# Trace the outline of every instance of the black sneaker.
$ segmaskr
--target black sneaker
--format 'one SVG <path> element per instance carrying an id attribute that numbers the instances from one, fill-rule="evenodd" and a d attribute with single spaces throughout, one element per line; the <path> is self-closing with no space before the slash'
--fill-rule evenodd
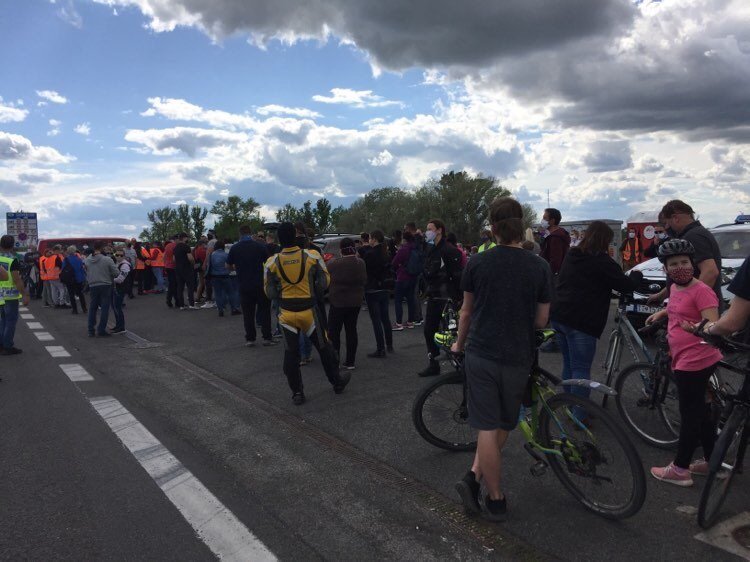
<path id="1" fill-rule="evenodd" d="M 102 332 L 97 334 L 98 337 L 111 337 L 111 334 L 107 332 Z"/>
<path id="2" fill-rule="evenodd" d="M 279 345 L 277 344 L 280 343 L 272 339 L 266 340 L 264 338 L 262 345 L 266 347 Z"/>
<path id="3" fill-rule="evenodd" d="M 22 353 L 21 349 L 14 347 L 10 347 L 12 348 L 2 348 L 2 351 L 0 351 L 0 355 L 6 356 L 15 355 Z"/>
<path id="4" fill-rule="evenodd" d="M 502 522 L 506 521 L 507 515 L 507 502 L 505 497 L 499 500 L 492 500 L 486 495 L 481 515 L 485 519 L 495 522 Z"/>
<path id="5" fill-rule="evenodd" d="M 117 334 L 122 333 L 126 331 L 124 328 L 114 328 L 110 330 L 110 333 L 115 334 Z"/>
<path id="6" fill-rule="evenodd" d="M 462 479 L 455 484 L 455 488 L 459 495 L 466 511 L 471 514 L 475 515 L 481 513 L 481 508 L 479 502 L 480 485 L 476 480 L 475 474 L 470 469 Z"/>
<path id="7" fill-rule="evenodd" d="M 93 332 L 89 332 L 88 335 L 88 337 L 93 337 L 91 338 L 95 337 L 95 333 Z"/>
<path id="8" fill-rule="evenodd" d="M 436 376 L 440 375 L 440 366 L 438 361 L 431 359 L 428 366 L 423 370 L 418 373 L 418 377 L 427 377 Z"/>
<path id="9" fill-rule="evenodd" d="M 367 354 L 367 357 L 372 358 L 385 358 L 386 354 L 385 350 L 379 349 L 374 352 Z"/>
<path id="10" fill-rule="evenodd" d="M 300 391 L 301 392 L 295 392 L 293 395 L 292 399 L 294 404 L 297 405 L 301 405 L 306 401 L 304 393 Z"/>
<path id="11" fill-rule="evenodd" d="M 335 394 L 341 394 L 344 390 L 347 385 L 350 381 L 351 375 L 348 371 L 343 373 L 339 373 L 338 382 L 334 386 L 334 390 Z"/>
<path id="12" fill-rule="evenodd" d="M 388 346 L 387 347 L 387 352 L 392 353 L 394 353 L 394 349 L 392 345 Z"/>

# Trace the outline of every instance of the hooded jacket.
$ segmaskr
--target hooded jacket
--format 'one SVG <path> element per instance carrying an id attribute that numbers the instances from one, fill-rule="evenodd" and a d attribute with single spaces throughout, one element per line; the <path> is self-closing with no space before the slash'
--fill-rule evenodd
<path id="1" fill-rule="evenodd" d="M 552 271 L 553 275 L 557 275 L 560 271 L 565 258 L 570 246 L 570 235 L 564 228 L 560 227 L 551 232 L 545 239 L 543 247 L 540 256 L 548 262 Z"/>
<path id="2" fill-rule="evenodd" d="M 99 253 L 85 258 L 84 264 L 86 271 L 86 277 L 90 287 L 108 285 L 112 285 L 113 281 L 120 274 L 112 259 Z"/>

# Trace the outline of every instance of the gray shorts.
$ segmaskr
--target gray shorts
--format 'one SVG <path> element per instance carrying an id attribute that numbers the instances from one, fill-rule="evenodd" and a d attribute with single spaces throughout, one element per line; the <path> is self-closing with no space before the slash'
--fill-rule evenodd
<path id="1" fill-rule="evenodd" d="M 532 366 L 512 365 L 504 364 L 494 359 L 489 359 L 467 350 L 464 363 L 468 386 L 468 410 L 470 427 L 480 430 L 492 430 L 501 429 L 509 431 L 516 427 L 522 402 Z"/>

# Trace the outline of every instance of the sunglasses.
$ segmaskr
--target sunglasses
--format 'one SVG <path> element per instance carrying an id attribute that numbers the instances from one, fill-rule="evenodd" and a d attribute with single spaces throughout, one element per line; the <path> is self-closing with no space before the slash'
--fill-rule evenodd
<path id="1" fill-rule="evenodd" d="M 119 253 L 114 255 L 117 257 L 124 257 L 124 254 Z"/>

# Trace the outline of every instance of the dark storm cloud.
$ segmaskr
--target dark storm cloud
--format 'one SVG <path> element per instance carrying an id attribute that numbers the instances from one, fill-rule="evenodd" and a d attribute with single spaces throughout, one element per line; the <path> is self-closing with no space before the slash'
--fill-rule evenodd
<path id="1" fill-rule="evenodd" d="M 618 140 L 616 141 L 598 141 L 594 142 L 589 145 L 589 150 L 583 157 L 583 163 L 586 167 L 588 172 L 594 173 L 624 170 L 632 167 L 633 163 L 632 158 L 632 150 L 628 141 L 624 140 Z"/>

